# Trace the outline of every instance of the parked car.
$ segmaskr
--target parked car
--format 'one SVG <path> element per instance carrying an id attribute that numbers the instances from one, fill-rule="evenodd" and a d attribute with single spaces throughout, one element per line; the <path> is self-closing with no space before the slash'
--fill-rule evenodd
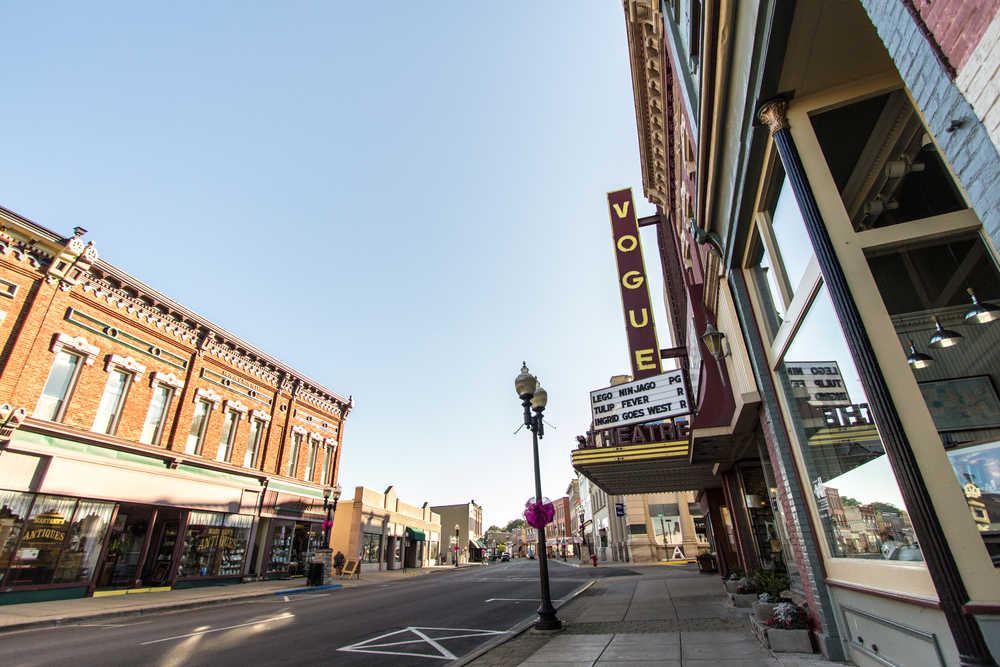
<path id="1" fill-rule="evenodd" d="M 510 555 L 507 553 L 503 553 L 500 557 L 501 562 L 509 562 L 510 560 Z"/>

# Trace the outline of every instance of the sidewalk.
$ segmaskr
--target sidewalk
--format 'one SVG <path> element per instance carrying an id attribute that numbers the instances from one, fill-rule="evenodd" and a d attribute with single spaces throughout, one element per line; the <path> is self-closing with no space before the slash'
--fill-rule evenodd
<path id="1" fill-rule="evenodd" d="M 437 571 L 453 570 L 455 566 L 437 566 L 424 568 L 361 573 L 361 579 L 333 579 L 331 587 L 307 587 L 305 578 L 213 586 L 165 591 L 39 602 L 0 606 L 0 634 L 17 631 L 71 624 L 98 622 L 143 615 L 218 605 L 278 595 L 292 595 L 307 592 L 391 583 L 412 576 L 422 576 Z M 460 567 L 479 566 L 475 564 Z"/>
<path id="2" fill-rule="evenodd" d="M 550 666 L 555 667 L 595 667 L 617 665 L 637 667 L 828 667 L 852 663 L 835 663 L 825 660 L 821 654 L 771 653 L 750 631 L 750 610 L 732 607 L 718 575 L 700 575 L 694 567 L 658 567 L 618 564 L 642 575 L 600 579 L 557 611 L 565 629 L 560 633 L 545 634 L 526 629 L 504 641 L 500 640 L 481 654 L 455 664 L 476 667 Z"/>

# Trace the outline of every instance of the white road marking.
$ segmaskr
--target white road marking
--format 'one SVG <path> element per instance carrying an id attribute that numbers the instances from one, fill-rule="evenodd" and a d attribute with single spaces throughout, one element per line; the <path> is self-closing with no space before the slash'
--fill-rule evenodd
<path id="1" fill-rule="evenodd" d="M 287 602 L 289 601 L 289 597 L 287 596 L 283 596 L 285 602 Z"/>
<path id="2" fill-rule="evenodd" d="M 201 630 L 183 635 L 155 640 L 144 642 L 139 645 L 145 645 L 168 641 L 206 634 L 249 626 L 259 625 L 268 622 L 293 618 L 293 614 L 288 613 L 283 615 L 267 619 L 221 628 L 206 630 Z"/>
<path id="3" fill-rule="evenodd" d="M 451 639 L 459 639 L 470 637 L 509 634 L 509 631 L 500 631 L 465 629 L 409 627 L 402 630 L 395 631 L 357 644 L 338 649 L 338 651 L 395 655 L 402 655 L 447 660 L 454 660 L 458 657 L 439 643 Z M 404 651 L 389 651 L 380 649 L 411 644 L 427 644 L 435 649 L 439 654 L 415 653 Z M 408 632 L 420 638 L 393 642 L 381 643 L 373 643 Z M 464 633 L 432 638 L 423 631 L 435 632 Z"/>
<path id="4" fill-rule="evenodd" d="M 528 602 L 539 602 L 539 598 L 527 599 L 519 599 L 497 598 L 492 598 L 487 600 L 484 602 L 503 601 Z M 562 602 L 565 600 L 551 600 L 551 602 Z"/>

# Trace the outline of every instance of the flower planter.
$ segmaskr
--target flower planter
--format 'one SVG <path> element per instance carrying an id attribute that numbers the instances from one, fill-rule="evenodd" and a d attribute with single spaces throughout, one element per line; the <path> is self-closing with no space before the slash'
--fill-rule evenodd
<path id="1" fill-rule="evenodd" d="M 730 580 L 726 579 L 724 583 L 726 589 L 729 594 L 735 594 L 739 586 L 745 583 L 747 581 L 744 579 L 734 580 Z"/>
<path id="2" fill-rule="evenodd" d="M 742 608 L 751 608 L 754 602 L 758 601 L 758 594 L 754 593 L 747 594 L 734 594 L 732 598 L 735 606 Z"/>
<path id="3" fill-rule="evenodd" d="M 771 651 L 776 652 L 786 652 L 813 653 L 813 649 L 810 630 L 806 629 L 786 630 L 774 628 L 767 628 L 767 634 Z"/>
<path id="4" fill-rule="evenodd" d="M 758 601 L 752 604 L 754 612 L 755 619 L 758 623 L 763 624 L 769 620 L 777 603 L 762 602 Z"/>

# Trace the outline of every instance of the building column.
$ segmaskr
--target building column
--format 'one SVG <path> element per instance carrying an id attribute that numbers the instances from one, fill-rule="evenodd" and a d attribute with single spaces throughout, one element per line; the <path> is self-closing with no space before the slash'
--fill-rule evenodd
<path id="1" fill-rule="evenodd" d="M 766 103 L 758 115 L 769 129 L 795 196 L 833 304 L 876 421 L 887 454 L 891 463 L 930 575 L 939 598 L 940 608 L 947 621 L 960 655 L 960 664 L 964 666 L 996 666 L 975 617 L 964 613 L 963 608 L 969 597 L 935 511 L 928 491 L 857 307 L 822 217 L 791 134 L 786 116 L 788 100 L 780 99 Z"/>
<path id="2" fill-rule="evenodd" d="M 678 505 L 682 536 L 682 550 L 686 558 L 693 558 L 697 557 L 699 551 L 698 544 L 695 533 L 695 525 L 689 509 L 689 492 L 676 493 L 675 497 Z M 671 560 L 671 554 L 667 554 L 667 559 Z"/>

